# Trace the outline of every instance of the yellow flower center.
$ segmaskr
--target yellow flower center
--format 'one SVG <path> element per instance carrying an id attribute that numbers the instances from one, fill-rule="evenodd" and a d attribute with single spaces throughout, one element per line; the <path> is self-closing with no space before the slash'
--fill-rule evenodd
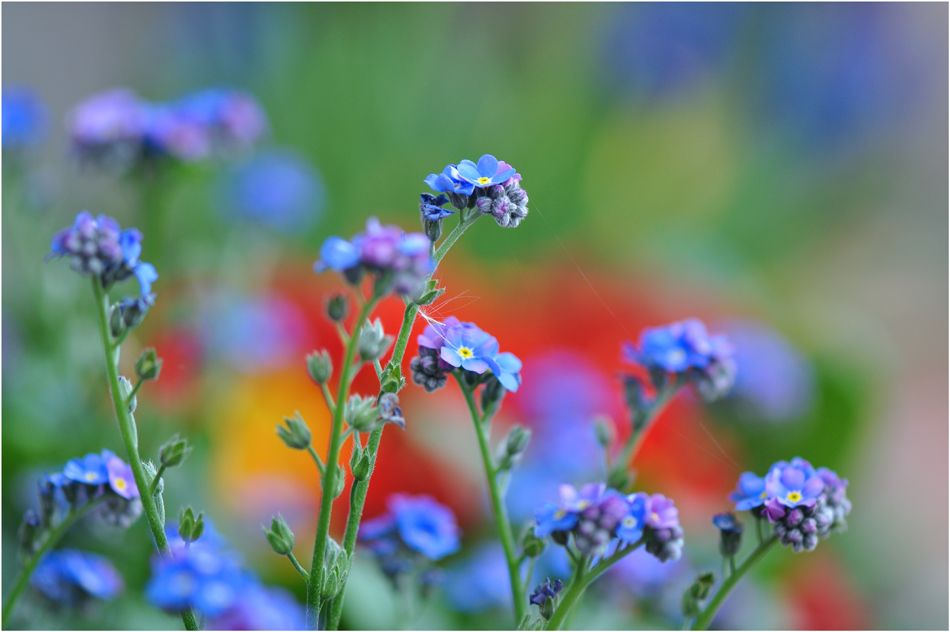
<path id="1" fill-rule="evenodd" d="M 127 486 L 127 484 L 125 480 L 121 478 L 117 478 L 114 482 L 114 487 L 118 489 L 116 490 L 122 491 L 120 490 L 125 490 Z"/>
<path id="2" fill-rule="evenodd" d="M 478 178 L 477 183 L 481 186 L 483 186 L 491 182 L 491 178 L 485 177 L 482 177 Z"/>
<path id="3" fill-rule="evenodd" d="M 767 494 L 764 490 L 760 495 L 759 498 L 764 500 L 765 499 L 767 498 Z"/>
<path id="4" fill-rule="evenodd" d="M 654 522 L 658 522 L 661 520 L 660 519 L 659 515 L 655 512 L 651 513 L 651 520 L 653 520 Z"/>
<path id="5" fill-rule="evenodd" d="M 473 357 L 474 353 L 470 348 L 464 347 L 460 347 L 458 351 L 459 355 L 464 359 L 468 359 Z"/>
<path id="6" fill-rule="evenodd" d="M 797 502 L 802 500 L 802 494 L 796 491 L 788 492 L 787 499 L 790 502 Z"/>
<path id="7" fill-rule="evenodd" d="M 563 509 L 559 509 L 554 515 L 554 519 L 559 519 L 563 518 L 566 514 L 567 512 Z"/>
<path id="8" fill-rule="evenodd" d="M 92 481 L 96 478 L 96 474 L 92 472 L 87 472 L 85 476 L 85 477 L 88 481 Z"/>
<path id="9" fill-rule="evenodd" d="M 580 501 L 578 504 L 578 509 L 582 510 L 590 506 L 591 502 L 584 500 L 586 501 Z"/>
<path id="10" fill-rule="evenodd" d="M 637 523 L 637 519 L 631 516 L 627 516 L 623 521 L 623 525 L 628 528 L 632 528 L 636 527 Z"/>

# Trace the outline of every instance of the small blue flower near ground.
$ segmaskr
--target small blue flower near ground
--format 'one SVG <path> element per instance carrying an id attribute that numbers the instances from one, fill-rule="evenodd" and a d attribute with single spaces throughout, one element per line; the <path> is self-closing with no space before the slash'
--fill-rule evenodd
<path id="1" fill-rule="evenodd" d="M 107 600 L 115 599 L 125 587 L 121 576 L 108 559 L 99 555 L 75 549 L 61 549 L 48 552 L 39 562 L 30 580 L 30 584 L 45 597 L 55 602 L 70 606 L 78 606 L 92 598 Z"/>

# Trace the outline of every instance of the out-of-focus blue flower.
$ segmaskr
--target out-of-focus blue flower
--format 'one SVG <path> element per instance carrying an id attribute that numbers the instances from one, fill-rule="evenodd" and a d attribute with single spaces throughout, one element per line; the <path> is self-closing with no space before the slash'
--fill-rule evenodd
<path id="1" fill-rule="evenodd" d="M 499 171 L 499 162 L 493 155 L 485 154 L 479 160 L 477 164 L 467 160 L 462 160 L 457 167 L 458 174 L 461 179 L 479 188 L 483 188 L 504 183 L 516 174 L 516 170 L 510 167 L 504 171 Z"/>
<path id="2" fill-rule="evenodd" d="M 556 579 L 552 582 L 549 577 L 545 581 L 538 585 L 529 597 L 529 603 L 535 605 L 542 606 L 547 599 L 555 599 L 563 587 L 562 580 Z"/>
<path id="3" fill-rule="evenodd" d="M 316 169 L 300 155 L 290 150 L 280 149 L 263 151 L 235 166 L 223 176 L 220 185 L 216 188 L 215 203 L 223 213 L 232 218 L 240 218 L 264 225 L 286 233 L 297 233 L 308 230 L 319 220 L 325 198 L 324 187 Z"/>
<path id="4" fill-rule="evenodd" d="M 424 180 L 426 184 L 436 192 L 463 195 L 471 195 L 474 190 L 474 185 L 461 177 L 455 165 L 447 165 L 441 174 L 431 174 Z"/>
<path id="5" fill-rule="evenodd" d="M 285 589 L 268 587 L 250 580 L 233 605 L 222 613 L 208 620 L 206 629 L 213 630 L 299 630 L 306 629 L 305 608 Z"/>
<path id="6" fill-rule="evenodd" d="M 730 495 L 730 499 L 736 502 L 736 511 L 742 511 L 748 510 L 763 505 L 768 499 L 768 495 L 765 488 L 765 480 L 752 472 L 745 472 L 740 475 L 736 490 Z"/>
<path id="7" fill-rule="evenodd" d="M 277 295 L 248 296 L 220 296 L 213 299 L 202 313 L 200 331 L 212 354 L 223 359 L 230 366 L 242 372 L 249 373 L 264 371 L 286 365 L 300 352 L 307 334 L 305 317 L 297 306 Z"/>
<path id="8" fill-rule="evenodd" d="M 400 544 L 432 560 L 437 560 L 457 551 L 460 547 L 459 532 L 454 515 L 448 507 L 440 504 L 428 495 L 414 497 L 402 494 L 394 494 L 387 500 L 388 513 L 364 523 L 359 534 L 360 539 L 379 555 L 385 553 L 386 558 L 396 553 Z"/>
<path id="9" fill-rule="evenodd" d="M 736 49 L 737 36 L 747 12 L 740 3 L 686 3 L 633 4 L 617 6 L 617 14 L 612 16 L 605 50 L 607 66 L 612 76 L 612 85 L 639 96 L 669 97 L 695 86 L 724 67 Z"/>
<path id="10" fill-rule="evenodd" d="M 494 358 L 485 358 L 491 370 L 505 389 L 511 392 L 516 392 L 521 384 L 521 376 L 522 362 L 513 354 L 509 352 L 498 353 Z"/>
<path id="11" fill-rule="evenodd" d="M 447 217 L 455 213 L 455 209 L 445 208 L 442 207 L 449 202 L 445 195 L 434 196 L 428 193 L 422 193 L 420 196 L 420 211 L 423 218 L 427 221 L 434 222 Z"/>
<path id="12" fill-rule="evenodd" d="M 496 543 L 482 545 L 468 558 L 448 570 L 445 588 L 446 594 L 454 609 L 464 612 L 480 612 L 493 607 L 506 608 L 511 604 L 508 569 L 503 549 Z"/>
<path id="13" fill-rule="evenodd" d="M 801 460 L 797 463 L 793 460 L 792 464 L 785 464 L 781 462 L 772 467 L 765 480 L 765 489 L 769 497 L 776 499 L 783 505 L 787 507 L 796 507 L 800 505 L 813 506 L 818 496 L 823 492 L 825 484 L 823 480 L 808 463 Z"/>
<path id="14" fill-rule="evenodd" d="M 30 579 L 30 584 L 48 599 L 70 606 L 78 606 L 92 598 L 111 600 L 120 594 L 125 587 L 121 577 L 112 564 L 104 557 L 84 551 L 71 549 L 49 551 L 40 561 Z"/>
<path id="15" fill-rule="evenodd" d="M 222 614 L 239 601 L 243 590 L 249 584 L 249 577 L 241 568 L 236 556 L 199 540 L 187 546 L 173 548 L 171 558 L 157 556 L 152 563 L 152 575 L 145 588 L 146 598 L 157 607 L 171 611 L 179 611 L 192 607 L 208 618 Z"/>
<path id="16" fill-rule="evenodd" d="M 734 356 L 737 368 L 734 385 L 725 400 L 739 417 L 753 421 L 783 422 L 798 419 L 808 412 L 814 403 L 815 381 L 813 370 L 808 360 L 775 330 L 754 321 L 738 321 L 724 324 L 724 330 L 734 349 Z"/>
<path id="17" fill-rule="evenodd" d="M 74 151 L 85 161 L 113 168 L 126 168 L 141 156 L 143 138 L 147 128 L 148 116 L 144 102 L 132 90 L 117 88 L 91 96 L 76 106 L 67 118 L 67 125 Z"/>
<path id="18" fill-rule="evenodd" d="M 627 555 L 610 568 L 608 572 L 625 584 L 637 596 L 652 596 L 665 586 L 669 584 L 677 573 L 678 565 L 669 563 L 664 563 L 641 547 Z"/>
<path id="19" fill-rule="evenodd" d="M 44 139 L 47 130 L 48 120 L 48 112 L 44 103 L 33 90 L 25 86 L 9 85 L 2 88 L 2 148 L 6 150 L 21 151 L 36 145 Z"/>
<path id="20" fill-rule="evenodd" d="M 756 83 L 762 90 L 755 107 L 763 121 L 784 131 L 786 137 L 794 142 L 804 142 L 819 149 L 830 150 L 841 149 L 861 139 L 888 129 L 912 102 L 914 72 L 900 44 L 889 31 L 896 24 L 895 17 L 887 5 L 857 3 L 825 6 L 809 5 L 774 5 L 765 10 L 761 28 L 763 47 L 760 55 Z"/>
<path id="21" fill-rule="evenodd" d="M 578 521 L 578 515 L 574 512 L 549 502 L 543 504 L 537 511 L 535 515 L 536 520 L 536 524 L 534 528 L 535 535 L 542 538 L 547 536 L 556 531 L 569 531 L 574 528 Z"/>
<path id="22" fill-rule="evenodd" d="M 175 105 L 178 115 L 186 120 L 195 122 L 205 127 L 216 143 L 228 149 L 249 147 L 258 140 L 267 132 L 269 127 L 266 115 L 257 100 L 248 93 L 228 88 L 221 87 L 203 90 L 184 97 Z"/>
<path id="23" fill-rule="evenodd" d="M 140 495 L 130 466 L 114 455 L 111 456 L 103 459 L 108 475 L 108 482 L 111 489 L 117 494 L 126 499 L 138 498 Z"/>
<path id="24" fill-rule="evenodd" d="M 99 454 L 91 453 L 86 455 L 81 459 L 72 459 L 68 461 L 63 471 L 63 475 L 68 479 L 91 485 L 97 485 L 109 482 L 109 476 L 106 464 L 103 459 Z"/>
<path id="25" fill-rule="evenodd" d="M 359 267 L 378 275 L 392 275 L 392 289 L 401 294 L 410 295 L 421 290 L 427 277 L 435 267 L 429 253 L 430 242 L 427 236 L 421 233 L 407 234 L 396 226 L 384 226 L 374 217 L 367 220 L 365 232 L 358 234 L 348 242 L 336 236 L 328 238 L 321 248 L 321 259 L 314 264 L 314 271 L 322 272 L 328 269 L 349 273 L 360 272 Z"/>

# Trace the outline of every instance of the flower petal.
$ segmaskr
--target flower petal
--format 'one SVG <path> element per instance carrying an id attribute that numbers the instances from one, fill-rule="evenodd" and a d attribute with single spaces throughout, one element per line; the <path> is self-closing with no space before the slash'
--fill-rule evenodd
<path id="1" fill-rule="evenodd" d="M 478 160 L 477 169 L 481 177 L 494 178 L 498 170 L 498 162 L 496 158 L 489 154 L 485 154 Z"/>

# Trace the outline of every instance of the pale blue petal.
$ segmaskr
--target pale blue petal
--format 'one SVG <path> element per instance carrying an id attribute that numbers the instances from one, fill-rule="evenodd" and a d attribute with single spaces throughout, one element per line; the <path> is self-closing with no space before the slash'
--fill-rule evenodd
<path id="1" fill-rule="evenodd" d="M 477 169 L 480 175 L 484 177 L 493 178 L 496 174 L 498 170 L 498 162 L 496 158 L 489 154 L 485 154 L 478 160 Z"/>

